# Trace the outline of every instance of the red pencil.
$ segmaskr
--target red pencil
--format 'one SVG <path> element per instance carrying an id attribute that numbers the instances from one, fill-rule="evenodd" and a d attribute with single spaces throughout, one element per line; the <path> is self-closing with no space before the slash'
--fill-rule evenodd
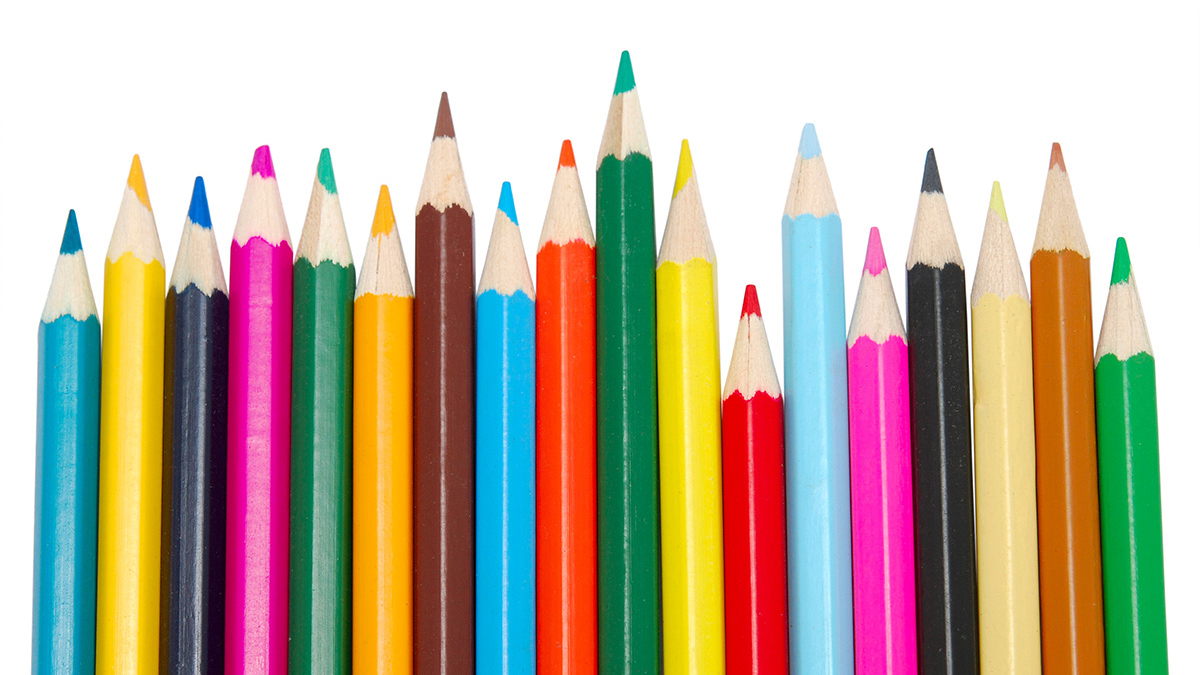
<path id="1" fill-rule="evenodd" d="M 729 675 L 753 675 L 788 672 L 788 643 L 783 424 L 783 402 L 762 319 L 755 286 L 748 285 L 746 291 L 725 388 L 722 419 L 724 510 L 726 643 L 726 670 Z"/>

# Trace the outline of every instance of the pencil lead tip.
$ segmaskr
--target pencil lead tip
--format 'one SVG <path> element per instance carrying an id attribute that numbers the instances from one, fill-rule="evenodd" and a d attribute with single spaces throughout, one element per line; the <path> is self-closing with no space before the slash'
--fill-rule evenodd
<path id="1" fill-rule="evenodd" d="M 672 199 L 678 195 L 693 174 L 694 168 L 689 146 L 687 139 L 683 139 L 681 147 L 680 156 Z"/>
<path id="2" fill-rule="evenodd" d="M 72 208 L 69 212 L 60 248 L 60 254 L 72 254 L 80 251 L 82 247 L 80 235 L 78 228 L 76 214 Z"/>
<path id="3" fill-rule="evenodd" d="M 999 181 L 994 181 L 992 188 L 989 209 L 996 212 L 1005 221 L 1009 220 L 1007 218 L 1000 185 Z"/>
<path id="4" fill-rule="evenodd" d="M 879 231 L 877 227 L 872 227 L 870 231 L 865 263 L 864 266 L 864 271 L 874 276 L 878 275 L 887 268 L 887 265 Z"/>
<path id="5" fill-rule="evenodd" d="M 1064 161 L 1060 144 L 1056 142 L 1052 144 L 1052 150 L 1050 162 L 1050 167 L 1051 169 L 1057 166 L 1063 171 L 1067 172 Z"/>
<path id="6" fill-rule="evenodd" d="M 501 193 L 498 205 L 498 209 L 503 212 L 514 225 L 519 225 L 516 214 L 510 181 L 505 181 L 502 185 Z"/>
<path id="7" fill-rule="evenodd" d="M 619 68 L 613 95 L 616 96 L 634 89 L 636 85 L 633 73 L 629 51 L 622 51 Z"/>
<path id="8" fill-rule="evenodd" d="M 921 189 L 922 192 L 939 193 L 943 192 L 942 185 L 935 155 L 934 149 L 930 148 L 927 153 Z"/>
<path id="9" fill-rule="evenodd" d="M 371 233 L 372 237 L 389 234 L 395 229 L 395 218 L 388 188 L 386 184 L 380 186 L 380 189 L 373 221 Z"/>
<path id="10" fill-rule="evenodd" d="M 814 124 L 807 122 L 803 128 L 799 149 L 799 153 L 803 159 L 810 159 L 821 155 L 821 149 Z"/>
<path id="11" fill-rule="evenodd" d="M 1114 285 L 1128 281 L 1131 274 L 1131 265 L 1126 241 L 1124 237 L 1119 237 L 1116 243 L 1116 247 L 1110 285 Z"/>
<path id="12" fill-rule="evenodd" d="M 146 208 L 152 212 L 142 166 L 139 155 L 135 154 L 133 157 L 127 181 L 128 187 L 134 191 L 139 200 Z"/>
<path id="13" fill-rule="evenodd" d="M 257 147 L 252 162 L 252 174 L 258 175 L 264 178 L 273 178 L 276 176 L 270 151 L 268 144 Z"/>
<path id="14" fill-rule="evenodd" d="M 328 148 L 323 148 L 320 155 L 317 172 L 318 180 L 328 193 L 333 194 L 337 194 L 337 189 L 336 182 L 332 165 L 330 152 Z"/>
<path id="15" fill-rule="evenodd" d="M 741 317 L 745 317 L 751 315 L 762 317 L 760 305 L 755 284 L 746 285 L 743 303 Z"/>
<path id="16" fill-rule="evenodd" d="M 205 185 L 202 177 L 197 176 L 194 182 L 193 191 L 187 217 L 189 221 L 206 229 L 211 229 L 211 219 L 207 199 Z"/>
<path id="17" fill-rule="evenodd" d="M 564 140 L 561 148 L 558 168 L 569 167 L 573 168 L 576 166 L 575 159 L 573 152 L 573 148 L 570 140 Z"/>
<path id="18" fill-rule="evenodd" d="M 439 137 L 456 138 L 447 92 L 442 92 L 435 124 L 434 139 Z"/>

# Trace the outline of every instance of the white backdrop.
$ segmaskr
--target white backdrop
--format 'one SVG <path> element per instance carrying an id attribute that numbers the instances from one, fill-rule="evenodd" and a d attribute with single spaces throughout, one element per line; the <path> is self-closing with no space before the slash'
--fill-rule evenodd
<path id="1" fill-rule="evenodd" d="M 1 269 L 0 416 L 7 462 L 0 474 L 0 599 L 0 651 L 4 663 L 28 664 L 31 608 L 36 331 L 67 211 L 76 208 L 97 302 L 101 300 L 104 256 L 132 154 L 140 152 L 169 269 L 173 262 L 194 176 L 204 175 L 224 263 L 254 147 L 270 143 L 294 242 L 298 239 L 320 149 L 330 147 L 352 248 L 362 258 L 380 182 L 389 184 L 411 266 L 414 208 L 441 90 L 449 91 L 461 155 L 476 214 L 476 266 L 481 265 L 502 180 L 511 180 L 531 266 L 562 139 L 572 138 L 590 208 L 594 210 L 594 161 L 622 48 L 630 50 L 654 156 L 659 235 L 665 222 L 681 137 L 689 139 L 720 264 L 720 310 L 723 369 L 727 363 L 744 284 L 757 283 L 777 368 L 782 366 L 780 220 L 801 126 L 816 123 L 844 225 L 849 316 L 870 226 L 879 226 L 903 308 L 903 268 L 927 147 L 934 146 L 968 274 L 972 278 L 992 180 L 1000 180 L 1019 252 L 1027 265 L 1052 141 L 1061 141 L 1092 255 L 1094 330 L 1099 333 L 1115 237 L 1127 236 L 1158 362 L 1171 664 L 1178 673 L 1200 664 L 1196 524 L 1200 441 L 1191 429 L 1199 408 L 1196 305 L 1188 272 L 1200 252 L 1200 14 L 1193 8 L 1146 11 L 1078 10 L 845 9 L 763 7 L 651 9 L 639 3 L 597 2 L 588 11 L 565 5 L 456 7 L 442 1 L 404 9 L 341 9 L 335 3 L 273 10 L 198 4 L 175 7 L 57 9 L 26 1 L 7 8 L 0 26 L 0 230 L 5 242 Z"/>

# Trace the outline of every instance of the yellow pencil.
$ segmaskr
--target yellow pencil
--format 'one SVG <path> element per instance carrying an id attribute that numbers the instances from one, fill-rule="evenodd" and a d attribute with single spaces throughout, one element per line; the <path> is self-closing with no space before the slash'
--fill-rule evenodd
<path id="1" fill-rule="evenodd" d="M 403 675 L 412 672 L 413 650 L 412 615 L 412 537 L 413 291 L 387 187 L 382 186 L 358 285 L 354 309 L 354 372 L 353 567 L 352 662 L 355 675 Z"/>
<path id="2" fill-rule="evenodd" d="M 1035 433 L 1034 426 L 1031 321 L 1031 306 L 1022 271 L 1007 221 L 999 185 L 994 183 L 971 299 L 972 311 L 976 472 L 977 545 L 981 675 L 1040 672 L 1041 665 L 1037 528 Z"/>
<path id="3" fill-rule="evenodd" d="M 165 266 L 139 158 L 135 154 L 105 262 L 103 312 L 99 486 L 96 671 L 108 675 L 137 675 L 158 673 L 164 338 Z"/>
<path id="4" fill-rule="evenodd" d="M 687 140 L 682 145 L 674 193 L 660 251 L 657 270 L 657 335 L 660 462 L 664 673 L 671 675 L 725 673 L 721 459 L 721 396 L 716 304 L 716 260 L 699 193 Z"/>

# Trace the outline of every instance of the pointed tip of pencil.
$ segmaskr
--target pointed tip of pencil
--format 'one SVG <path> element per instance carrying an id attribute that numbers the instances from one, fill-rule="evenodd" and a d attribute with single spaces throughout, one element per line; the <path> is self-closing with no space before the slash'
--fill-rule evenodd
<path id="1" fill-rule="evenodd" d="M 1116 247 L 1110 285 L 1114 285 L 1128 281 L 1131 274 L 1131 265 L 1126 241 L 1124 237 L 1119 237 L 1116 243 Z"/>
<path id="2" fill-rule="evenodd" d="M 616 96 L 629 91 L 635 88 L 636 84 L 633 73 L 629 51 L 625 50 L 621 55 L 618 73 L 614 89 L 613 95 Z"/>
<path id="3" fill-rule="evenodd" d="M 440 100 L 435 124 L 434 137 L 435 139 L 439 137 L 456 138 L 447 92 L 442 92 Z"/>
<path id="4" fill-rule="evenodd" d="M 263 178 L 273 178 L 276 176 L 269 147 L 268 145 L 261 145 L 255 151 L 251 169 L 253 174 L 261 176 Z"/>
<path id="5" fill-rule="evenodd" d="M 996 212 L 1003 220 L 1008 221 L 1002 195 L 1000 183 L 994 180 L 992 188 L 989 209 Z"/>
<path id="6" fill-rule="evenodd" d="M 211 220 L 204 181 L 202 177 L 197 176 L 194 182 L 193 191 L 187 217 L 189 221 L 206 229 L 211 229 Z"/>
<path id="7" fill-rule="evenodd" d="M 1053 143 L 1050 161 L 1050 168 L 1052 169 L 1057 165 L 1062 171 L 1067 172 L 1065 165 L 1060 144 L 1057 142 Z"/>
<path id="8" fill-rule="evenodd" d="M 759 299 L 757 293 L 756 286 L 752 284 L 746 286 L 745 291 L 741 315 L 742 318 L 751 315 L 762 317 Z"/>
<path id="9" fill-rule="evenodd" d="M 513 224 L 519 226 L 518 220 L 516 214 L 514 201 L 510 182 L 506 181 L 502 185 L 501 193 L 498 204 L 498 210 L 504 213 Z"/>
<path id="10" fill-rule="evenodd" d="M 330 152 L 328 148 L 323 148 L 320 155 L 317 171 L 318 180 L 328 193 L 335 194 L 338 192 L 332 164 Z"/>
<path id="11" fill-rule="evenodd" d="M 930 148 L 927 153 L 921 189 L 922 192 L 939 193 L 943 192 L 942 185 L 935 155 L 934 149 Z"/>
<path id="12" fill-rule="evenodd" d="M 575 168 L 576 164 L 572 145 L 570 140 L 564 140 L 562 146 L 558 163 L 558 169 L 565 167 Z"/>
<path id="13" fill-rule="evenodd" d="M 870 231 L 864 267 L 864 272 L 868 273 L 873 276 L 879 275 L 887 266 L 886 260 L 882 243 L 880 233 L 877 227 L 872 227 Z"/>
<path id="14" fill-rule="evenodd" d="M 380 189 L 373 221 L 371 233 L 372 237 L 390 234 L 394 231 L 396 222 L 388 188 L 387 185 L 381 185 Z"/>
<path id="15" fill-rule="evenodd" d="M 78 227 L 75 210 L 71 209 L 68 215 L 60 248 L 60 254 L 74 254 L 82 249 L 81 239 Z"/>
<path id="16" fill-rule="evenodd" d="M 673 193 L 673 198 L 678 195 L 683 188 L 692 177 L 694 169 L 688 141 L 684 139 L 681 145 L 680 157 L 677 172 Z"/>
<path id="17" fill-rule="evenodd" d="M 134 191 L 139 200 L 148 210 L 152 211 L 144 176 L 143 170 L 139 155 L 135 154 L 133 157 L 127 181 L 128 187 Z"/>
<path id="18" fill-rule="evenodd" d="M 803 159 L 810 159 L 821 155 L 821 149 L 814 124 L 810 123 L 806 123 L 803 129 L 799 149 L 799 153 Z"/>

